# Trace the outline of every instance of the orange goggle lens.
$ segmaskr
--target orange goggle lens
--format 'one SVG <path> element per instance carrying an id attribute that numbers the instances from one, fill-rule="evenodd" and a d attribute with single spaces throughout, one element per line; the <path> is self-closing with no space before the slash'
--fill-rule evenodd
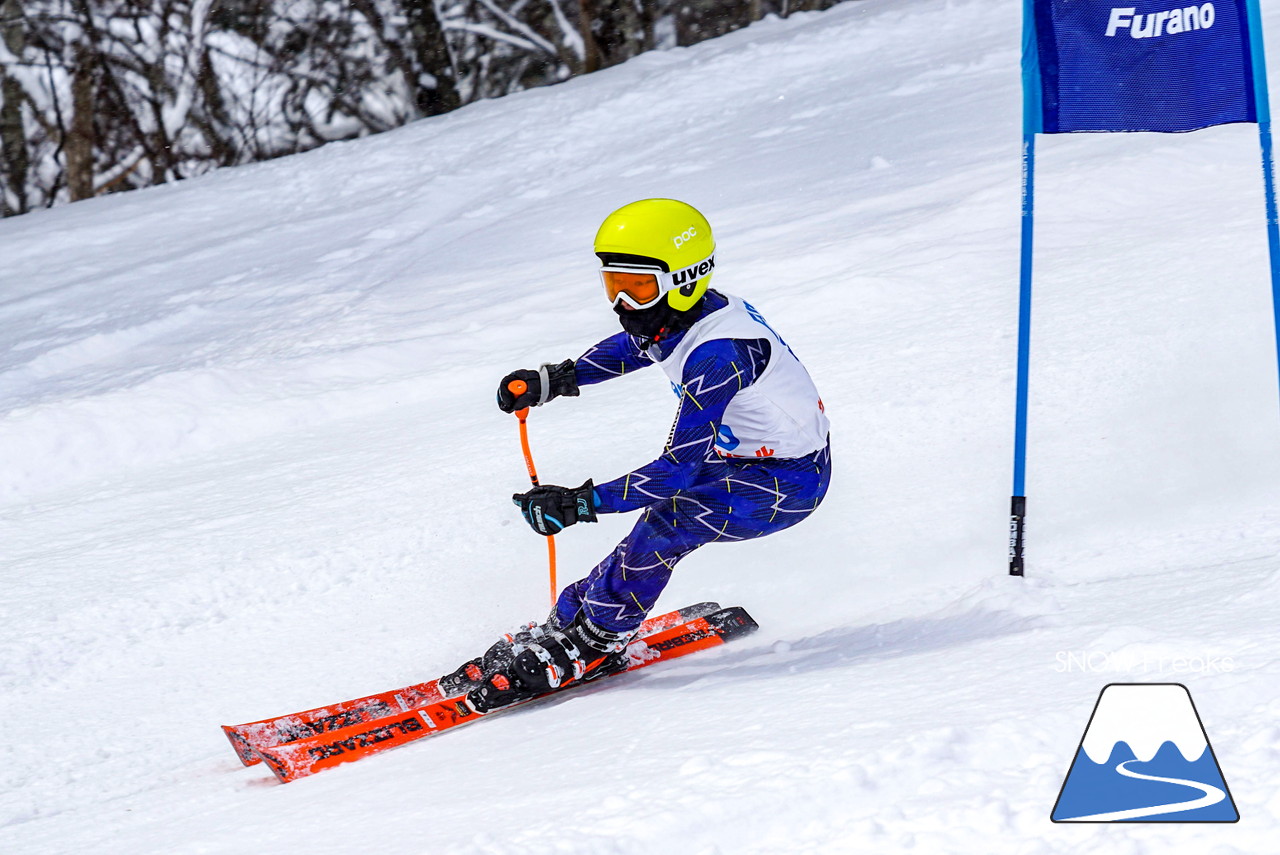
<path id="1" fill-rule="evenodd" d="M 662 295 L 658 275 L 654 273 L 625 272 L 613 270 L 602 270 L 601 275 L 610 304 L 616 303 L 620 295 L 625 294 L 638 306 L 643 307 L 657 300 Z"/>

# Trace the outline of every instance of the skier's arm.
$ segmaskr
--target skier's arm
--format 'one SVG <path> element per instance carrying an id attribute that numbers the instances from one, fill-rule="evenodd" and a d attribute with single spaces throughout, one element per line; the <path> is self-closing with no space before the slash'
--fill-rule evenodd
<path id="1" fill-rule="evenodd" d="M 579 386 L 593 385 L 654 364 L 652 358 L 640 347 L 638 339 L 622 331 L 596 344 L 574 362 L 576 381 Z"/>
<path id="2" fill-rule="evenodd" d="M 715 454 L 714 445 L 725 410 L 738 391 L 753 383 L 768 362 L 770 350 L 767 340 L 750 341 L 723 339 L 703 343 L 691 354 L 683 370 L 681 403 L 668 449 L 656 460 L 620 478 L 597 486 L 595 492 L 597 513 L 626 512 L 669 498 L 695 482 L 704 464 Z"/>
<path id="3" fill-rule="evenodd" d="M 520 369 L 507 374 L 500 383 L 497 393 L 497 404 L 507 414 L 523 408 L 539 406 L 557 397 L 579 395 L 579 386 L 595 384 L 653 364 L 652 360 L 640 346 L 637 339 L 625 333 L 620 333 L 596 344 L 577 360 L 567 360 L 557 365 L 545 364 L 536 370 Z M 511 389 L 513 381 L 522 381 L 525 392 L 517 393 Z"/>

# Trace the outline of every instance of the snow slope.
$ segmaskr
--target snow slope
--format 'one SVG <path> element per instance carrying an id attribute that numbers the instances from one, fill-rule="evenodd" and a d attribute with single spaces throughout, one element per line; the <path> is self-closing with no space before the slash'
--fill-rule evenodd
<path id="1" fill-rule="evenodd" d="M 1041 140 L 1027 580 L 1004 576 L 1011 455 L 1017 273 L 1020 4 L 987 0 L 870 0 L 757 26 L 693 48 L 645 55 L 617 69 L 443 115 L 370 140 L 0 222 L 0 721 L 0 852 L 399 853 L 1272 852 L 1280 825 L 1280 634 L 1272 606 L 1280 592 L 1280 418 L 1255 129 L 1240 125 L 1174 137 L 1135 134 Z M 238 764 L 217 728 L 433 677 L 546 608 L 544 553 L 506 498 L 525 483 L 513 421 L 492 407 L 493 384 L 509 369 L 575 356 L 615 327 L 599 293 L 589 242 L 601 218 L 625 201 L 658 194 L 688 199 L 717 227 L 720 288 L 750 297 L 808 364 L 832 416 L 836 476 L 826 504 L 808 523 L 758 543 L 708 547 L 685 560 L 659 607 L 712 598 L 749 607 L 764 628 L 737 645 L 286 786 Z M 1182 681 L 1190 688 L 1243 819 L 1238 825 L 1055 826 L 1047 818 L 1101 686 L 1127 680 Z M 537 411 L 530 421 L 540 474 L 550 483 L 613 478 L 659 451 L 674 403 L 662 376 L 641 374 Z M 631 522 L 618 516 L 559 537 L 562 581 L 588 570 Z"/>

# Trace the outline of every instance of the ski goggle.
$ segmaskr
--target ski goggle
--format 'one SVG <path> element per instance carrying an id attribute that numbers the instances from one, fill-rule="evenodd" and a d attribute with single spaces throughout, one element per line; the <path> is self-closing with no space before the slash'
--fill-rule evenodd
<path id="1" fill-rule="evenodd" d="M 699 279 L 711 273 L 714 268 L 714 253 L 696 264 L 672 272 L 666 272 L 650 267 L 618 265 L 607 265 L 600 270 L 601 279 L 611 305 L 616 306 L 621 301 L 633 309 L 644 309 L 656 304 L 667 292 L 693 284 Z"/>

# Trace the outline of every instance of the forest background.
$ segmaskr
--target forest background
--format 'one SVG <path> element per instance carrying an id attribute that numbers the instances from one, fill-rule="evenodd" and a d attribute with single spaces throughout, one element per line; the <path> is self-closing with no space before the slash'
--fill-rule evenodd
<path id="1" fill-rule="evenodd" d="M 220 167 L 265 160 L 387 130 L 479 100 L 552 83 L 617 64 L 646 51 L 689 45 L 730 32 L 766 16 L 825 9 L 837 0 L 350 0 L 0 0 L 0 214 L 6 217 L 65 202 L 189 178 Z M 617 121 L 644 121 L 644 116 L 619 116 Z"/>

